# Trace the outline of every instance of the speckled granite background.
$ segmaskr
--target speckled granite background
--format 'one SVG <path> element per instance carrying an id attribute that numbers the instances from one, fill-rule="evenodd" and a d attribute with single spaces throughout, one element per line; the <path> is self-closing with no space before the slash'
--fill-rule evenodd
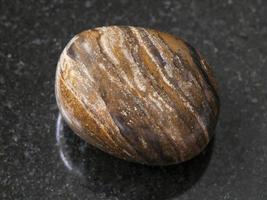
<path id="1" fill-rule="evenodd" d="M 0 199 L 110 199 L 114 200 L 169 199 L 189 200 L 193 199 L 220 200 L 225 199 L 236 200 L 251 199 L 260 200 L 267 199 L 267 41 L 267 1 L 262 0 L 240 1 L 236 0 L 172 1 L 119 0 L 105 1 L 100 0 L 75 2 L 59 0 L 49 1 L 30 1 L 0 0 L 0 179 Z M 196 158 L 184 164 L 162 168 L 141 166 L 125 162 L 111 157 L 87 145 L 72 133 L 59 116 L 54 94 L 54 80 L 56 63 L 62 49 L 74 34 L 88 28 L 112 24 L 141 26 L 155 28 L 181 36 L 200 49 L 213 66 L 221 87 L 221 111 L 220 120 L 216 130 L 216 137 L 206 151 Z"/>

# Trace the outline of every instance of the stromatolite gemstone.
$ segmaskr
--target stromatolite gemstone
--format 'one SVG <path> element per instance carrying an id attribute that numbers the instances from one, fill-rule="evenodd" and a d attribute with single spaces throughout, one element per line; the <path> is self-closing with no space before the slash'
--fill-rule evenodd
<path id="1" fill-rule="evenodd" d="M 58 62 L 56 78 L 56 97 L 59 108 L 65 120 L 78 135 L 89 143 L 106 152 L 123 159 L 151 165 L 167 165 L 185 161 L 200 153 L 210 140 L 218 118 L 219 108 L 219 100 L 216 89 L 217 85 L 210 67 L 199 52 L 183 40 L 168 34 L 155 30 L 133 27 L 110 26 L 87 30 L 75 36 L 64 49 Z"/>

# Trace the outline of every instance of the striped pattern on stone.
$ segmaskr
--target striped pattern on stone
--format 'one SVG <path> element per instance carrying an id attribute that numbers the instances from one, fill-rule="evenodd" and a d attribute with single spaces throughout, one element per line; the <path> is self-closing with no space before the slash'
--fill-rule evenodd
<path id="1" fill-rule="evenodd" d="M 192 158 L 201 152 L 209 142 L 217 122 L 219 111 L 219 101 L 216 81 L 209 66 L 203 57 L 197 50 L 181 39 L 159 31 L 128 26 L 111 26 L 87 30 L 77 35 L 67 44 L 60 57 L 57 68 L 55 89 L 58 106 L 63 117 L 74 132 L 89 143 L 104 151 L 122 159 L 152 165 L 167 165 L 182 162 Z"/>

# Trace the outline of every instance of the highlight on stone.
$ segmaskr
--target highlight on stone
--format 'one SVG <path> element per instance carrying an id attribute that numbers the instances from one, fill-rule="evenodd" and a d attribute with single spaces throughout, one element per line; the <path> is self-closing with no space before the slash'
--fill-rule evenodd
<path id="1" fill-rule="evenodd" d="M 209 65 L 203 57 L 196 49 L 180 38 L 155 30 L 129 26 L 109 26 L 86 30 L 77 35 L 67 44 L 60 57 L 57 68 L 55 88 L 57 103 L 63 118 L 75 133 L 92 145 L 116 157 L 130 161 L 151 165 L 167 165 L 179 163 L 191 159 L 204 149 L 211 139 L 218 119 L 219 111 L 219 98 L 217 92 L 217 84 Z"/>

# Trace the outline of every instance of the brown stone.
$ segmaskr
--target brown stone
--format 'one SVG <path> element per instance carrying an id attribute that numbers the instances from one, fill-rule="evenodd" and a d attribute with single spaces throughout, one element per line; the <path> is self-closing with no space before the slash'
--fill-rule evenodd
<path id="1" fill-rule="evenodd" d="M 56 77 L 56 97 L 59 108 L 65 120 L 75 133 L 92 145 L 115 156 L 127 160 L 152 165 L 166 165 L 173 164 L 188 160 L 200 153 L 210 140 L 217 122 L 219 111 L 219 99 L 217 93 L 217 85 L 210 67 L 199 52 L 182 39 L 173 36 L 156 30 L 133 27 L 110 26 L 87 30 L 75 36 L 68 44 L 62 53 L 58 63 Z"/>

